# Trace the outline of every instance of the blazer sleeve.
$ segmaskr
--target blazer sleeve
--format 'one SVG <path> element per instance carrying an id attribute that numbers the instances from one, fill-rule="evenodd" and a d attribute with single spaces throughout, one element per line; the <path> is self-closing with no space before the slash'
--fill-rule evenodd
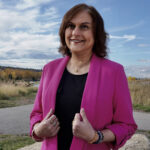
<path id="1" fill-rule="evenodd" d="M 38 92 L 37 92 L 34 104 L 32 111 L 30 115 L 30 136 L 32 136 L 32 130 L 35 123 L 40 122 L 41 122 L 43 118 L 42 103 L 42 95 L 44 78 L 44 68 L 42 74 L 40 81 L 39 88 L 38 87 Z"/>
<path id="2" fill-rule="evenodd" d="M 133 135 L 137 128 L 137 126 L 134 120 L 133 115 L 132 103 L 131 101 L 130 92 L 129 92 L 127 79 L 125 74 L 124 69 L 122 65 L 119 65 L 119 66 L 116 71 L 115 81 L 115 85 L 113 103 L 113 117 L 112 124 L 105 126 L 109 129 L 115 134 L 116 140 L 114 143 L 111 143 L 111 147 L 114 149 L 117 149 L 125 144 L 126 141 Z"/>

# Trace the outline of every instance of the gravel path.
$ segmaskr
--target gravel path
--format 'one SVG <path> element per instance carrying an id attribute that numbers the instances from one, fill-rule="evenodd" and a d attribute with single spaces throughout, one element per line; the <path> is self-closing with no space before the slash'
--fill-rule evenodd
<path id="1" fill-rule="evenodd" d="M 32 109 L 33 105 L 25 105 L 23 106 L 7 108 L 1 108 L 0 111 L 0 134 L 24 134 L 29 132 L 29 115 Z"/>
<path id="2" fill-rule="evenodd" d="M 143 130 L 149 130 L 150 132 L 150 113 L 140 112 L 134 112 L 134 117 L 137 124 L 138 125 L 138 129 Z"/>
<path id="3" fill-rule="evenodd" d="M 7 108 L 1 108 L 0 111 L 0 134 L 28 134 L 29 132 L 29 116 L 32 109 L 33 105 L 25 105 L 23 106 Z M 134 112 L 134 116 L 135 120 L 138 125 L 138 129 L 143 130 L 149 130 L 150 132 L 150 113 L 136 112 Z M 27 146 L 18 150 L 40 150 L 41 144 L 42 143 L 36 143 L 32 145 Z M 134 148 L 121 149 L 124 150 L 137 150 L 135 146 L 132 147 Z M 146 149 L 139 149 L 142 150 L 150 150 L 150 148 Z M 138 141 L 134 142 L 137 143 L 137 142 Z"/>
<path id="4" fill-rule="evenodd" d="M 29 133 L 29 116 L 32 109 L 33 105 L 25 105 L 23 106 L 7 108 L 4 108 L 0 109 L 0 134 L 22 134 Z M 150 113 L 136 112 L 134 112 L 134 117 L 138 125 L 138 129 L 143 130 L 150 130 Z"/>

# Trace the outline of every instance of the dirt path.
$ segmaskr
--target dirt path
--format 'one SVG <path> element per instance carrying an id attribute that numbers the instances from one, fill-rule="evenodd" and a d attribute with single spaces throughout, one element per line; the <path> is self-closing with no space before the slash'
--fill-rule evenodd
<path id="1" fill-rule="evenodd" d="M 8 108 L 1 108 L 0 111 L 0 134 L 24 134 L 29 132 L 29 115 L 32 109 L 33 105 L 25 105 L 23 106 L 14 107 Z"/>

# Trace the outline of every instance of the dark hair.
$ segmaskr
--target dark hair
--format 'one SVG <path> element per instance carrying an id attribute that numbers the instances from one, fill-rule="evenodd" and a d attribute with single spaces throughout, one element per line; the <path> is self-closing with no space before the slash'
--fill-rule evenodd
<path id="1" fill-rule="evenodd" d="M 65 31 L 69 21 L 77 14 L 82 11 L 87 11 L 92 18 L 93 23 L 93 27 L 94 43 L 93 49 L 92 49 L 95 54 L 100 57 L 106 57 L 107 55 L 107 40 L 108 34 L 105 32 L 103 19 L 102 18 L 100 14 L 98 12 L 93 6 L 89 6 L 85 4 L 78 4 L 73 7 L 64 15 L 60 28 L 59 32 L 60 40 L 60 44 L 61 44 L 59 48 L 59 52 L 63 54 L 61 55 L 67 55 L 71 56 L 70 50 L 69 49 L 66 44 L 65 39 Z"/>

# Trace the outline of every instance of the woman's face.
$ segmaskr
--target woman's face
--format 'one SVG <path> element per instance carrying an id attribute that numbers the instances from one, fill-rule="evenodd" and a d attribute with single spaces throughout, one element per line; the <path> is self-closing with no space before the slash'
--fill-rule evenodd
<path id="1" fill-rule="evenodd" d="M 83 12 L 80 12 L 72 18 L 68 24 L 66 29 L 65 32 L 65 41 L 68 48 L 70 49 L 71 53 L 84 52 L 92 52 L 92 49 L 94 44 L 93 27 L 92 19 L 90 15 L 85 11 L 81 11 Z"/>

